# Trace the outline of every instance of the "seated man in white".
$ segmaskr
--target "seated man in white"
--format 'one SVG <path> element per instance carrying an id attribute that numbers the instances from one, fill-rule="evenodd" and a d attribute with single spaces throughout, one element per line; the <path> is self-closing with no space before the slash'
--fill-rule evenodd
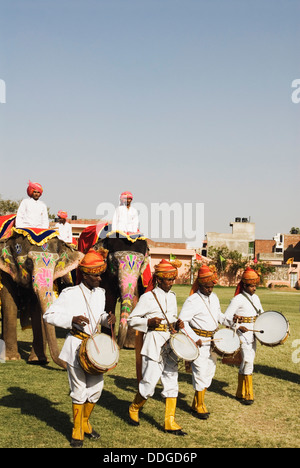
<path id="1" fill-rule="evenodd" d="M 58 238 L 67 243 L 72 243 L 72 228 L 71 224 L 67 222 L 68 215 L 67 212 L 61 210 L 57 213 L 58 219 L 58 223 L 56 223 L 55 228 L 58 232 L 59 233 Z"/>
<path id="2" fill-rule="evenodd" d="M 27 192 L 29 198 L 22 200 L 18 209 L 16 217 L 16 228 L 30 228 L 49 229 L 49 220 L 48 216 L 47 207 L 45 203 L 40 200 L 40 198 L 43 192 L 43 188 L 40 184 L 29 181 Z"/>
<path id="3" fill-rule="evenodd" d="M 120 196 L 120 205 L 115 211 L 112 222 L 112 231 L 120 231 L 124 232 L 128 234 L 131 233 L 135 233 L 139 232 L 139 224 L 138 213 L 135 208 L 131 207 L 131 203 L 133 198 L 132 193 L 127 191 L 128 192 L 123 192 Z"/>

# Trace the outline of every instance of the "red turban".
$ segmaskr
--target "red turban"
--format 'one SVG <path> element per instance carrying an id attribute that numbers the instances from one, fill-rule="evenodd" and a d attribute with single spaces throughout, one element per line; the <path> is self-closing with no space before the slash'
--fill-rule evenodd
<path id="1" fill-rule="evenodd" d="M 194 283 L 191 289 L 190 294 L 191 295 L 195 293 L 199 288 L 199 285 L 207 283 L 212 282 L 216 284 L 218 280 L 216 269 L 214 265 L 209 266 L 207 265 L 203 265 L 198 271 L 197 278 Z"/>
<path id="2" fill-rule="evenodd" d="M 154 266 L 155 271 L 152 277 L 149 282 L 148 286 L 145 292 L 151 291 L 155 286 L 156 282 L 156 278 L 176 279 L 178 275 L 178 268 L 183 264 L 178 260 L 174 260 L 170 262 L 164 259 L 160 261 L 160 263 Z"/>
<path id="3" fill-rule="evenodd" d="M 100 274 L 105 271 L 107 266 L 106 259 L 108 252 L 108 250 L 102 248 L 97 251 L 93 249 L 90 249 L 81 262 L 79 266 L 81 272 L 89 274 Z"/>
<path id="4" fill-rule="evenodd" d="M 66 211 L 59 210 L 61 211 L 58 211 L 57 215 L 58 217 L 63 219 L 67 219 L 68 215 Z"/>
<path id="5" fill-rule="evenodd" d="M 133 199 L 133 196 L 131 192 L 127 191 L 126 191 L 122 193 L 121 192 L 120 199 L 121 200 L 129 198 Z"/>
<path id="6" fill-rule="evenodd" d="M 30 181 L 28 183 L 27 193 L 29 197 L 32 197 L 33 191 L 37 191 L 41 193 L 41 194 L 43 193 L 43 189 L 41 185 L 38 183 L 34 183 Z"/>
<path id="7" fill-rule="evenodd" d="M 237 286 L 235 293 L 235 296 L 241 293 L 244 289 L 244 284 L 253 284 L 257 285 L 260 281 L 260 277 L 257 272 L 249 267 L 247 267 L 244 272 L 242 276 L 241 280 Z"/>

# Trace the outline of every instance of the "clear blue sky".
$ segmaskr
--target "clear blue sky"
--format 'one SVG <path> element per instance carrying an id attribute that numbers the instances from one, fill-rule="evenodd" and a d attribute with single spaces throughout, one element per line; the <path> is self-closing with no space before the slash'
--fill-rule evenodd
<path id="1" fill-rule="evenodd" d="M 205 231 L 230 232 L 229 223 L 236 217 L 249 217 L 256 222 L 256 238 L 271 238 L 278 232 L 288 232 L 292 226 L 300 227 L 299 204 L 300 144 L 300 105 L 291 102 L 292 81 L 300 77 L 299 55 L 300 33 L 300 0 L 0 0 L 0 78 L 6 82 L 6 103 L 0 105 L 1 198 L 21 199 L 25 196 L 28 179 L 39 182 L 44 186 L 43 199 L 54 213 L 61 209 L 82 217 L 95 217 L 96 207 L 101 202 L 118 203 L 119 192 L 131 190 L 137 202 L 196 202 L 205 204 Z"/>

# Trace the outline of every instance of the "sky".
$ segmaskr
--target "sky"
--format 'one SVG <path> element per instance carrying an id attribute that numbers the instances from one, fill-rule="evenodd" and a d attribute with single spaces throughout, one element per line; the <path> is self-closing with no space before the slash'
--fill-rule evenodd
<path id="1" fill-rule="evenodd" d="M 300 144 L 300 104 L 292 101 L 292 82 L 300 78 L 299 54 L 300 32 L 299 24 L 300 0 L 0 0 L 0 78 L 6 85 L 6 103 L 0 103 L 0 193 L 3 199 L 19 200 L 25 197 L 28 180 L 41 183 L 44 189 L 43 200 L 54 214 L 61 209 L 80 218 L 96 218 L 97 207 L 104 202 L 118 205 L 119 194 L 127 189 L 133 193 L 134 201 L 149 207 L 154 203 L 204 204 L 204 232 L 231 232 L 230 224 L 237 216 L 255 222 L 257 239 L 271 239 L 277 232 L 288 233 L 291 227 L 300 227 L 299 204 Z"/>

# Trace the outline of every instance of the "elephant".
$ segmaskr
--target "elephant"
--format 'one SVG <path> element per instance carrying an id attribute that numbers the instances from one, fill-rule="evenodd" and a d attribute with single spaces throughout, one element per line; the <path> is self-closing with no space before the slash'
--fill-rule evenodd
<path id="1" fill-rule="evenodd" d="M 148 247 L 146 238 L 140 235 L 136 236 L 130 236 L 117 231 L 111 231 L 111 227 L 108 223 L 100 226 L 90 226 L 83 231 L 80 236 L 78 242 L 78 249 L 86 253 L 91 246 L 95 251 L 101 247 L 107 249 L 109 252 L 107 259 L 107 270 L 101 277 L 101 282 L 100 286 L 104 288 L 106 292 L 106 310 L 115 313 L 116 304 L 118 299 L 120 299 L 121 305 L 120 317 L 117 341 L 120 348 L 135 349 L 135 331 L 130 327 L 128 327 L 127 319 L 137 302 L 139 296 L 144 293 L 147 280 L 149 276 L 149 258 Z"/>
<path id="2" fill-rule="evenodd" d="M 2 336 L 6 346 L 6 360 L 20 360 L 17 341 L 17 313 L 20 308 L 20 300 L 30 306 L 30 313 L 33 336 L 32 350 L 28 360 L 29 363 L 47 363 L 46 348 L 47 341 L 52 360 L 62 368 L 66 368 L 65 362 L 58 358 L 59 352 L 56 337 L 55 327 L 44 323 L 42 318 L 44 313 L 53 301 L 55 292 L 55 280 L 59 278 L 67 278 L 72 270 L 76 269 L 84 255 L 58 238 L 56 231 L 43 231 L 44 236 L 42 241 L 40 234 L 35 237 L 36 231 L 27 229 L 23 231 L 12 227 L 11 235 L 0 238 L 0 285 L 2 321 Z M 22 324 L 22 312 L 19 318 Z"/>

